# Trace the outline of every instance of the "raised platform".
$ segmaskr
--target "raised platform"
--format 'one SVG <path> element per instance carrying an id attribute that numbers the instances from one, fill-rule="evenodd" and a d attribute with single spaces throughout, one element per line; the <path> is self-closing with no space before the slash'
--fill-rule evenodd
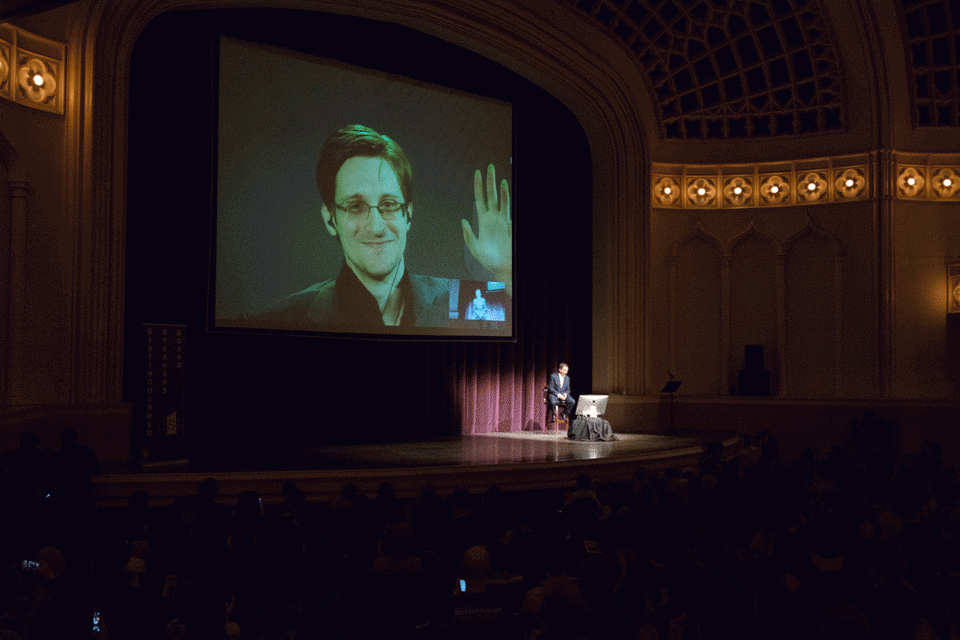
<path id="1" fill-rule="evenodd" d="M 573 486 L 577 474 L 584 471 L 596 480 L 629 478 L 640 468 L 682 468 L 697 465 L 706 442 L 723 442 L 725 458 L 736 454 L 742 442 L 736 433 L 678 431 L 670 435 L 618 434 L 615 442 L 582 442 L 567 440 L 565 431 L 482 434 L 438 441 L 317 447 L 280 454 L 264 454 L 221 462 L 215 470 L 192 470 L 189 464 L 156 465 L 139 473 L 105 473 L 95 480 L 98 504 L 107 507 L 125 506 L 130 495 L 139 490 L 148 491 L 151 505 L 162 506 L 181 496 L 194 494 L 200 482 L 209 476 L 217 480 L 222 501 L 231 504 L 242 491 L 254 490 L 267 502 L 282 502 L 281 485 L 292 479 L 311 501 L 330 501 L 337 497 L 346 483 L 354 483 L 360 492 L 373 497 L 383 481 L 392 482 L 398 497 L 413 497 L 429 482 L 443 495 L 458 488 L 481 493 L 494 484 L 507 491 Z"/>

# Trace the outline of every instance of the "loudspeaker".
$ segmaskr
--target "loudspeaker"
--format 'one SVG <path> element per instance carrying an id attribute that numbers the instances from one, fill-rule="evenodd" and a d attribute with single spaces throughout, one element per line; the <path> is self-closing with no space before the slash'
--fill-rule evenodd
<path id="1" fill-rule="evenodd" d="M 738 391 L 740 396 L 770 396 L 770 386 L 769 371 L 763 368 L 763 345 L 745 345 L 744 354 L 744 369 L 740 370 L 738 376 Z"/>

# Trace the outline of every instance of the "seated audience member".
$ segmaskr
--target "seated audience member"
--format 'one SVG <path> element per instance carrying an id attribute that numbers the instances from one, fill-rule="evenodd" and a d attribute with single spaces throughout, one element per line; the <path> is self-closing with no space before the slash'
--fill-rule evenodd
<path id="1" fill-rule="evenodd" d="M 389 525 L 386 529 L 381 552 L 371 563 L 371 592 L 375 595 L 371 600 L 377 603 L 378 625 L 382 630 L 402 633 L 409 632 L 417 625 L 423 623 L 428 619 L 429 603 L 425 601 L 424 576 L 423 562 L 417 550 L 415 531 L 410 524 L 402 522 Z"/>
<path id="2" fill-rule="evenodd" d="M 20 435 L 19 448 L 3 454 L 0 458 L 0 487 L 5 491 L 12 508 L 18 511 L 35 509 L 49 488 L 49 450 L 42 449 L 40 436 L 36 432 L 30 431 Z"/>
<path id="3" fill-rule="evenodd" d="M 70 429 L 65 429 L 60 436 L 62 447 L 51 455 L 50 460 L 57 497 L 62 504 L 83 507 L 93 505 L 93 491 L 92 476 L 99 476 L 103 471 L 94 451 L 89 447 L 79 444 L 76 432 Z"/>
<path id="4" fill-rule="evenodd" d="M 167 625 L 164 640 L 223 640 L 240 637 L 239 627 L 230 620 L 231 606 L 227 600 L 202 581 L 188 581 L 178 587 L 174 602 L 175 617 Z"/>
<path id="5" fill-rule="evenodd" d="M 585 632 L 588 625 L 590 607 L 586 601 L 576 578 L 567 571 L 570 566 L 579 562 L 573 559 L 580 557 L 579 550 L 571 549 L 568 544 L 556 547 L 547 557 L 544 566 L 546 574 L 542 582 L 525 593 L 521 604 L 520 617 L 539 629 L 539 634 L 545 637 L 582 637 L 576 634 Z"/>

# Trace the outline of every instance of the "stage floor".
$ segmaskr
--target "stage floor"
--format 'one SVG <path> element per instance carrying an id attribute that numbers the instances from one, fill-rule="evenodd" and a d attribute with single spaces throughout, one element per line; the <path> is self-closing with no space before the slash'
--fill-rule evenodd
<path id="1" fill-rule="evenodd" d="M 356 484 L 359 490 L 372 496 L 384 480 L 393 483 L 398 496 L 413 497 L 428 482 L 441 491 L 463 488 L 472 491 L 485 490 L 494 483 L 507 491 L 572 485 L 578 473 L 585 472 L 595 478 L 629 478 L 640 468 L 682 468 L 698 464 L 705 442 L 723 442 L 725 457 L 736 455 L 741 441 L 736 433 L 678 431 L 670 434 L 617 433 L 615 441 L 570 441 L 564 431 L 481 434 L 441 440 L 380 444 L 335 445 L 274 453 L 265 453 L 222 460 L 201 469 L 187 465 L 154 465 L 138 473 L 106 473 L 96 480 L 98 501 L 105 506 L 120 506 L 137 489 L 147 490 L 153 503 L 162 504 L 181 496 L 194 494 L 198 483 L 208 476 L 216 478 L 224 501 L 231 504 L 242 491 L 255 490 L 267 501 L 281 501 L 281 484 L 292 479 L 314 501 L 334 500 L 348 481 Z"/>
<path id="2" fill-rule="evenodd" d="M 333 445 L 277 454 L 265 454 L 223 462 L 222 471 L 285 470 L 336 470 L 455 467 L 470 467 L 524 463 L 574 463 L 578 461 L 623 458 L 650 460 L 689 454 L 693 448 L 700 453 L 704 435 L 681 434 L 671 435 L 619 434 L 616 441 L 576 441 L 568 439 L 565 431 L 483 434 L 431 441 L 377 444 Z M 718 434 L 712 434 L 711 438 L 716 439 Z"/>

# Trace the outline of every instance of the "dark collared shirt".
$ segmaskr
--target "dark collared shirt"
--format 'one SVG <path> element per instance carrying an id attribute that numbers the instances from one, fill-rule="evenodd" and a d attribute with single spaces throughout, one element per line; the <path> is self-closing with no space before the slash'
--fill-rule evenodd
<path id="1" fill-rule="evenodd" d="M 367 290 L 348 266 L 344 263 L 337 278 L 321 282 L 283 299 L 256 315 L 256 319 L 280 328 L 316 330 L 326 328 L 338 330 L 367 330 L 384 327 L 381 311 L 375 297 Z M 405 310 L 401 319 L 401 327 L 446 327 L 449 322 L 449 279 L 405 273 L 398 284 Z"/>

